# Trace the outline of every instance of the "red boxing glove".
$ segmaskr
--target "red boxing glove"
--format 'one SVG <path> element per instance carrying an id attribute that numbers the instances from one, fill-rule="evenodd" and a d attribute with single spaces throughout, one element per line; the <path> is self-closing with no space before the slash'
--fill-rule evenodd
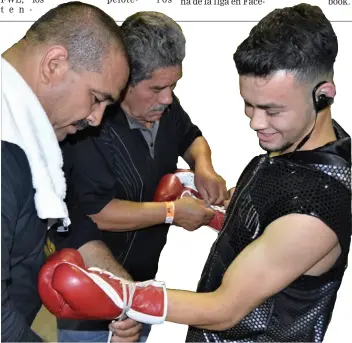
<path id="1" fill-rule="evenodd" d="M 111 320 L 126 316 L 143 323 L 152 324 L 163 323 L 166 317 L 167 305 L 167 295 L 164 283 L 151 280 L 143 282 L 130 282 L 98 268 L 86 268 L 80 253 L 73 249 L 62 249 L 51 256 L 42 268 L 39 275 L 38 286 L 39 294 L 45 307 L 58 318 L 93 320 Z"/>
<path id="2" fill-rule="evenodd" d="M 180 169 L 173 174 L 167 174 L 162 177 L 157 187 L 153 200 L 157 202 L 172 201 L 182 198 L 185 196 L 191 196 L 196 198 L 201 199 L 194 182 L 194 172 L 191 170 L 184 170 Z M 224 207 L 220 206 L 210 206 L 215 212 L 214 216 L 208 225 L 209 226 L 218 232 L 220 231 L 224 220 L 225 212 Z"/>
<path id="3" fill-rule="evenodd" d="M 174 201 L 181 198 L 187 194 L 195 197 L 200 199 L 200 196 L 196 189 L 194 185 L 194 173 L 191 171 L 186 173 L 186 172 L 171 174 L 167 174 L 162 177 L 157 187 L 154 197 L 153 201 L 159 202 L 170 201 Z"/>

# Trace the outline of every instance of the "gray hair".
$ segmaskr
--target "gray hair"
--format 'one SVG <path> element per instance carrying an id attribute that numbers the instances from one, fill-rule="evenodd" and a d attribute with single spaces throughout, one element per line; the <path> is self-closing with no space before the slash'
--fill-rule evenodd
<path id="1" fill-rule="evenodd" d="M 132 87 L 143 80 L 150 78 L 153 71 L 157 69 L 174 66 L 181 65 L 185 55 L 185 45 L 186 41 L 181 28 L 174 20 L 162 13 L 149 11 L 138 12 L 127 18 L 121 26 L 125 43 L 131 66 L 131 71 L 129 83 Z"/>
<path id="2" fill-rule="evenodd" d="M 55 44 L 63 46 L 68 51 L 68 59 L 71 69 L 78 71 L 100 72 L 102 70 L 104 59 L 112 50 L 121 51 L 127 55 L 123 42 L 121 30 L 113 19 L 108 15 L 97 7 L 76 1 L 74 2 L 64 3 L 50 10 L 36 21 L 29 29 L 26 34 L 25 39 L 32 44 Z"/>

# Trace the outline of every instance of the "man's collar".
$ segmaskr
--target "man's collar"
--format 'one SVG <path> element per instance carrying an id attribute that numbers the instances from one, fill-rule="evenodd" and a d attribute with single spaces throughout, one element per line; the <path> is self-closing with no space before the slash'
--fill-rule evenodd
<path id="1" fill-rule="evenodd" d="M 141 124 L 138 120 L 133 117 L 129 115 L 123 110 L 122 110 L 125 115 L 130 128 L 131 129 L 148 129 L 145 125 Z M 155 123 L 154 121 L 149 129 L 152 129 L 154 127 Z"/>

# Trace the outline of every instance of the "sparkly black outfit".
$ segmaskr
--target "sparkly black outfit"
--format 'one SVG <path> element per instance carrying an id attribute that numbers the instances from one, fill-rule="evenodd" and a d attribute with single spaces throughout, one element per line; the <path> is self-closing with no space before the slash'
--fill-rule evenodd
<path id="1" fill-rule="evenodd" d="M 291 213 L 297 213 L 315 216 L 327 224 L 337 235 L 342 252 L 332 269 L 320 276 L 301 276 L 280 292 L 274 295 L 257 307 L 233 327 L 223 331 L 212 331 L 190 327 L 186 338 L 187 342 L 322 342 L 331 317 L 337 294 L 347 263 L 347 259 L 351 237 L 351 141 L 349 135 L 335 122 L 333 123 L 338 140 L 311 151 L 300 151 L 271 158 L 267 154 L 256 157 L 251 161 L 242 174 L 236 187 L 236 191 L 229 206 L 223 228 L 212 248 L 201 277 L 197 292 L 210 292 L 216 290 L 220 285 L 223 275 L 234 259 L 253 241 L 262 235 L 265 228 L 276 219 Z"/>

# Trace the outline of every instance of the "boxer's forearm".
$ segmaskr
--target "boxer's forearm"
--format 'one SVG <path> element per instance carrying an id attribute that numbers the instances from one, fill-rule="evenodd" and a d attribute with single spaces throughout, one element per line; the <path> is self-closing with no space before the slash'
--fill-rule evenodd
<path id="1" fill-rule="evenodd" d="M 168 321 L 197 327 L 212 330 L 222 330 L 230 328 L 235 325 L 238 320 L 235 319 L 231 310 L 223 300 L 223 297 L 219 291 L 208 293 L 199 293 L 184 291 L 172 290 L 168 289 L 168 310 L 166 320 Z"/>
<path id="2" fill-rule="evenodd" d="M 211 150 L 205 138 L 201 136 L 196 138 L 191 145 L 187 150 L 183 156 L 184 159 L 190 167 L 190 168 L 194 170 L 199 167 L 200 168 L 213 169 L 211 158 Z"/>
<path id="3" fill-rule="evenodd" d="M 82 256 L 85 263 L 87 267 L 95 267 L 106 270 L 112 273 L 117 276 L 129 280 L 133 280 L 129 274 L 116 259 L 115 259 L 110 250 L 102 241 L 91 241 L 82 246 L 78 250 Z"/>

